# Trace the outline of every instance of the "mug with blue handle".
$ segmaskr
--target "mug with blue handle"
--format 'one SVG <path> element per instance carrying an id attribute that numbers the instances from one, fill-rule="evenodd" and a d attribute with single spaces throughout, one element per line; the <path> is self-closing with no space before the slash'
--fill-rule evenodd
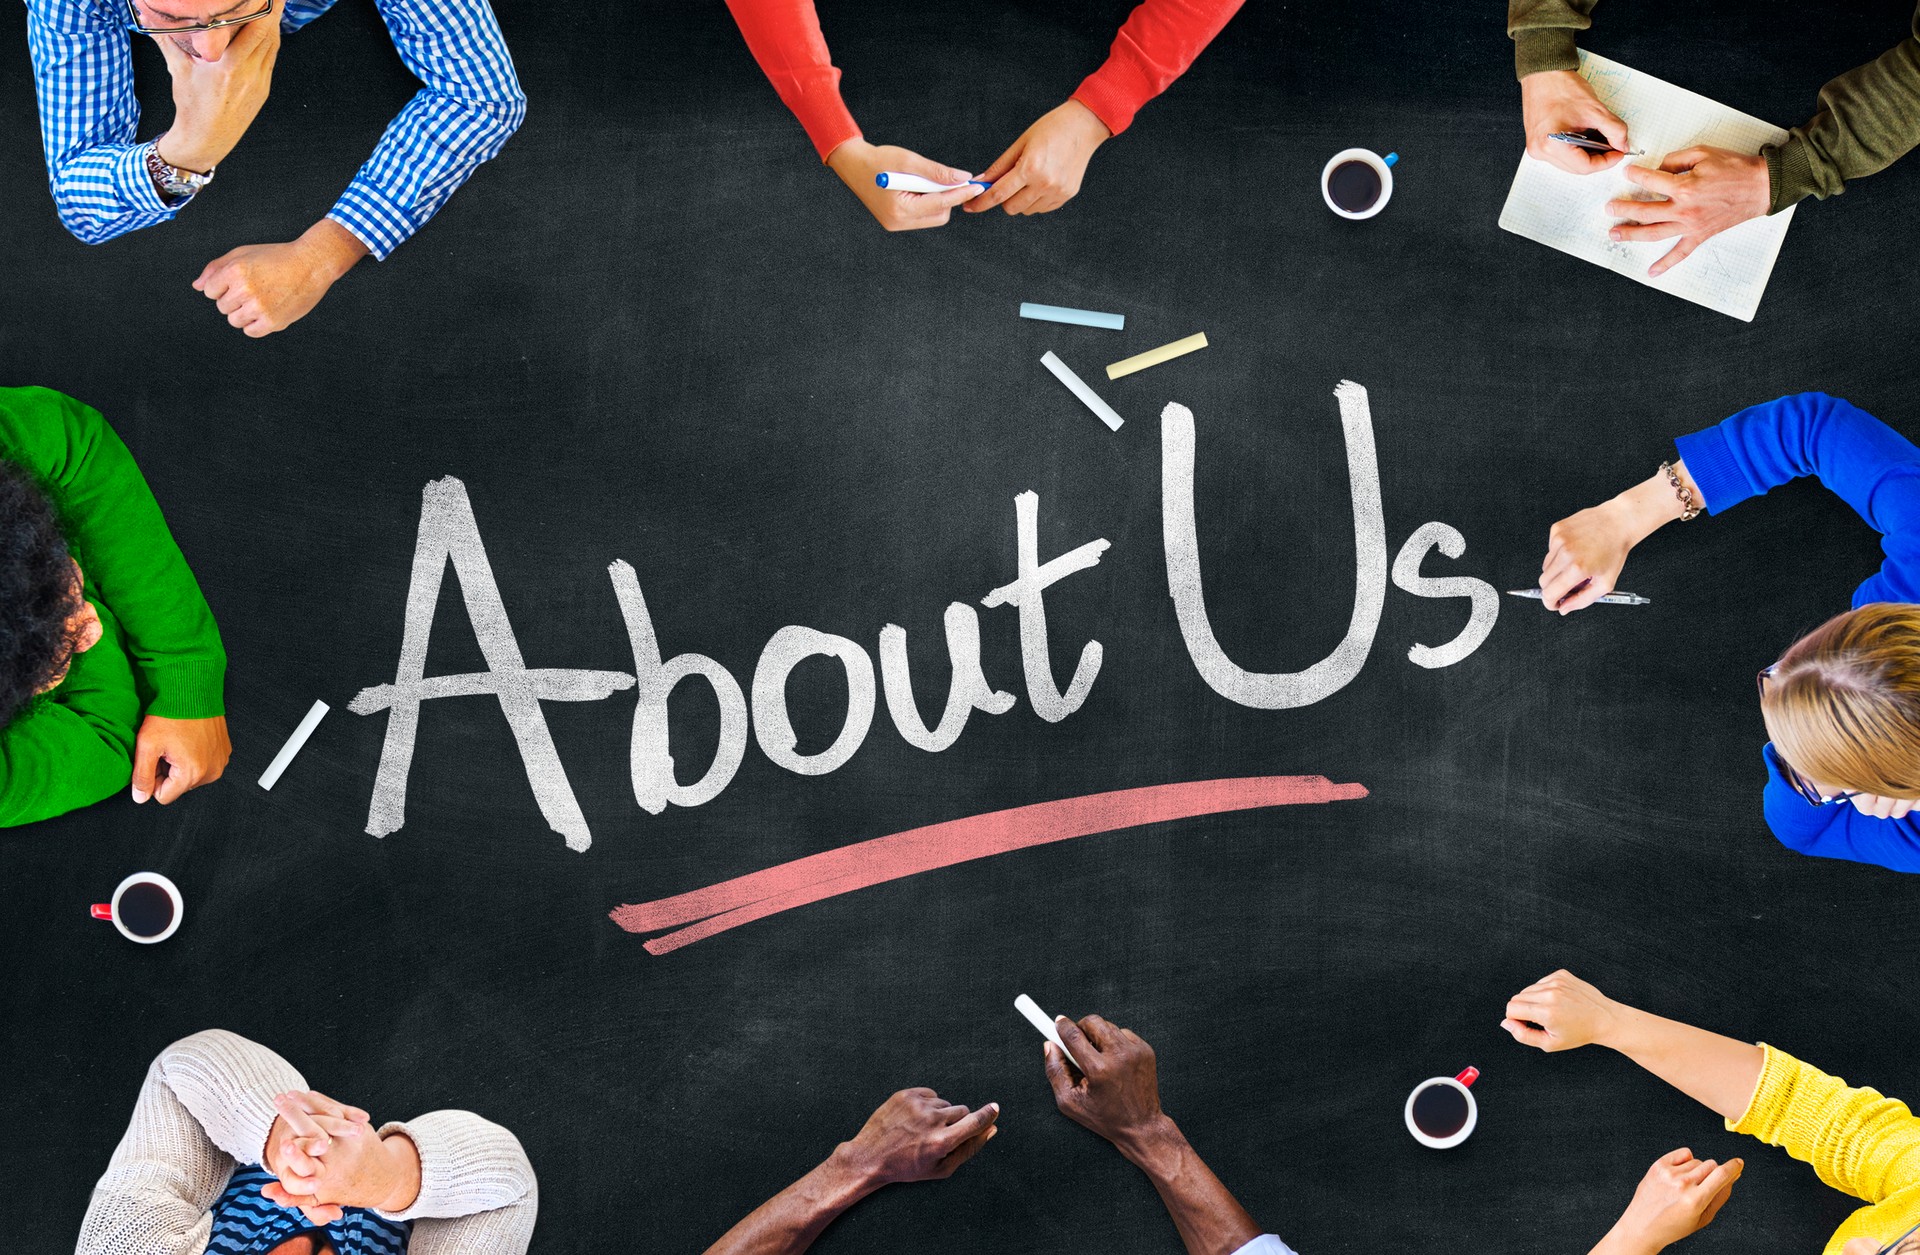
<path id="1" fill-rule="evenodd" d="M 1394 183 L 1392 169 L 1399 159 L 1397 153 L 1390 153 L 1383 157 L 1365 148 L 1349 148 L 1334 155 L 1323 168 L 1321 183 L 1323 198 L 1333 213 L 1350 220 L 1364 220 L 1377 215 L 1385 208 L 1391 197 Z"/>

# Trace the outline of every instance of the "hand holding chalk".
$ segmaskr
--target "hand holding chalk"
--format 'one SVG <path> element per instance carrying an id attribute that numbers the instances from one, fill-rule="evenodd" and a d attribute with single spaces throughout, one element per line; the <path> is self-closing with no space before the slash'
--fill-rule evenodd
<path id="1" fill-rule="evenodd" d="M 858 138 L 842 144 L 829 155 L 828 164 L 888 232 L 921 229 L 947 224 L 953 208 L 982 193 L 983 187 L 967 172 L 933 162 L 898 146 L 877 146 Z M 917 190 L 907 190 L 906 183 L 912 182 Z M 918 190 L 922 186 L 944 190 Z"/>
<path id="2" fill-rule="evenodd" d="M 1081 1065 L 1066 1048 L 1056 1028 L 1055 1021 L 1046 1016 L 1028 995 L 1021 993 L 1016 998 L 1014 1004 L 1016 1010 L 1051 1043 L 1062 1051 L 1078 1070 Z"/>
<path id="3" fill-rule="evenodd" d="M 1063 1016 L 1053 1021 L 1063 1043 L 1060 1047 L 1046 1046 L 1046 1074 L 1060 1112 L 1110 1141 L 1128 1158 L 1136 1162 L 1156 1144 L 1181 1135 L 1161 1109 L 1157 1083 L 1157 1063 L 1153 1049 L 1138 1035 L 1091 1014 L 1077 1023 Z M 1069 1051 L 1076 1052 L 1082 1076 L 1076 1081 L 1066 1068 Z"/>
<path id="4" fill-rule="evenodd" d="M 130 793 L 135 803 L 144 803 L 151 797 L 166 806 L 188 791 L 219 779 L 231 756 L 231 745 L 224 716 L 195 719 L 174 719 L 148 714 L 143 720 L 136 738 Z"/>
<path id="5" fill-rule="evenodd" d="M 1595 1043 L 1608 1044 L 1626 1011 L 1593 986 L 1562 969 L 1523 989 L 1508 1002 L 1501 1026 L 1519 1042 L 1552 1053 Z"/>

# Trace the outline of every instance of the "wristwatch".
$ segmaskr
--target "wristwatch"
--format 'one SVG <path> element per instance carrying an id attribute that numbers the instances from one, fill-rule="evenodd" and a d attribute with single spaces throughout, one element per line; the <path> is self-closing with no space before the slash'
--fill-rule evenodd
<path id="1" fill-rule="evenodd" d="M 159 154 L 158 145 L 164 134 L 148 144 L 145 155 L 146 169 L 161 197 L 171 205 L 189 199 L 213 180 L 215 172 L 212 168 L 203 173 L 180 168 L 167 163 Z"/>

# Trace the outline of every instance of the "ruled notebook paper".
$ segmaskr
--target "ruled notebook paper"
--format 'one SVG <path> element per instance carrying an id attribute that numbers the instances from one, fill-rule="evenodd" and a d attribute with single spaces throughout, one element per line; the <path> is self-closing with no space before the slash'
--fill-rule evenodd
<path id="1" fill-rule="evenodd" d="M 1791 207 L 1777 214 L 1748 221 L 1715 236 L 1659 279 L 1648 278 L 1647 271 L 1678 239 L 1651 242 L 1611 241 L 1606 233 L 1616 220 L 1605 214 L 1605 202 L 1616 197 L 1652 198 L 1652 194 L 1627 181 L 1616 168 L 1580 177 L 1524 155 L 1498 222 L 1503 229 L 1588 261 L 1649 286 L 1746 321 L 1753 320 L 1794 212 Z M 1600 101 L 1626 122 L 1632 146 L 1646 153 L 1628 161 L 1656 168 L 1668 153 L 1702 144 L 1750 153 L 1785 139 L 1788 132 L 1684 89 L 1583 50 L 1579 73 L 1588 80 Z"/>

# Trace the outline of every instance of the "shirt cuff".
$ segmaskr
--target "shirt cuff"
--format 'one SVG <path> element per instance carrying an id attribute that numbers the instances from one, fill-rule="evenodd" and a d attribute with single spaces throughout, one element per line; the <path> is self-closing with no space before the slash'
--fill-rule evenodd
<path id="1" fill-rule="evenodd" d="M 420 1165 L 420 1190 L 410 1206 L 397 1212 L 375 1211 L 391 1220 L 454 1219 L 514 1204 L 536 1188 L 532 1169 L 512 1135 L 465 1111 L 429 1112 L 405 1122 L 388 1122 L 377 1131 L 382 1139 L 394 1133 L 406 1135 L 414 1146 Z M 476 1135 L 476 1128 L 491 1130 L 491 1135 Z M 512 1154 L 503 1153 L 503 1142 L 511 1144 Z"/>
<path id="2" fill-rule="evenodd" d="M 863 137 L 861 130 L 843 101 L 835 83 L 823 82 L 818 84 L 794 85 L 789 96 L 784 101 L 801 123 L 822 162 L 826 162 L 834 150 L 846 142 Z"/>
<path id="3" fill-rule="evenodd" d="M 1717 514 L 1754 494 L 1736 461 L 1724 432 L 1717 425 L 1679 438 L 1675 443 L 1677 453 L 1700 491 L 1703 505 L 1710 514 Z"/>
<path id="4" fill-rule="evenodd" d="M 363 179 L 356 178 L 343 193 L 327 217 L 345 228 L 365 245 L 376 260 L 382 260 L 416 231 L 417 225 L 380 189 Z"/>
<path id="5" fill-rule="evenodd" d="M 141 214 L 169 220 L 193 198 L 194 193 L 170 202 L 163 198 L 146 167 L 147 155 L 157 141 L 144 144 L 129 145 L 114 159 L 113 180 L 116 191 L 127 204 Z"/>
<path id="6" fill-rule="evenodd" d="M 1232 1255 L 1295 1255 L 1295 1252 L 1275 1235 L 1265 1234 L 1238 1248 Z"/>
<path id="7" fill-rule="evenodd" d="M 172 719 L 195 719 L 219 717 L 224 714 L 224 662 L 189 660 L 168 662 L 142 669 L 153 696 L 146 713 Z"/>
<path id="8" fill-rule="evenodd" d="M 1114 137 L 1129 127 L 1141 106 L 1157 94 L 1155 85 L 1139 67 L 1115 57 L 1111 57 L 1103 66 L 1085 79 L 1071 96 L 1095 114 Z"/>
<path id="9" fill-rule="evenodd" d="M 1545 71 L 1577 70 L 1579 66 L 1575 32 L 1567 27 L 1521 29 L 1512 33 L 1515 49 L 1516 77 L 1523 78 L 1533 73 Z"/>
<path id="10" fill-rule="evenodd" d="M 1814 177 L 1804 137 L 1792 134 L 1784 144 L 1767 146 L 1761 150 L 1767 164 L 1770 184 L 1770 203 L 1768 213 L 1774 214 L 1817 192 L 1817 182 Z"/>

